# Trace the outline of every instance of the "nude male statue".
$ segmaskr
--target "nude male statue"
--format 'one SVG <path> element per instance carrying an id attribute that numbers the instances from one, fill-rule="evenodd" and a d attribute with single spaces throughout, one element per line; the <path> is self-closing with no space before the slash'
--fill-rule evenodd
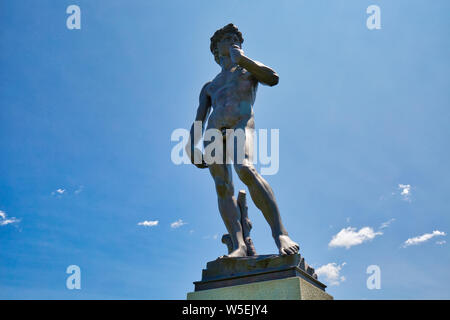
<path id="1" fill-rule="evenodd" d="M 242 129 L 245 133 L 245 140 L 242 146 L 244 157 L 242 161 L 233 161 L 234 168 L 241 181 L 248 187 L 251 197 L 258 209 L 260 209 L 271 228 L 272 234 L 280 254 L 285 255 L 296 254 L 299 250 L 299 245 L 290 238 L 282 223 L 278 207 L 271 187 L 254 168 L 251 156 L 253 149 L 254 114 L 253 109 L 258 83 L 274 87 L 278 82 L 278 74 L 270 68 L 245 56 L 242 48 L 243 38 L 241 33 L 236 26 L 230 23 L 221 29 L 217 30 L 211 39 L 211 50 L 217 63 L 222 67 L 222 71 L 211 81 L 206 83 L 202 88 L 199 99 L 199 105 L 195 121 L 202 121 L 202 134 L 194 134 L 194 123 L 191 128 L 189 141 L 185 149 L 193 164 L 200 168 L 208 168 L 214 180 L 218 199 L 219 210 L 232 241 L 233 248 L 232 252 L 222 257 L 242 257 L 248 255 L 244 240 L 239 211 L 233 188 L 231 165 L 227 162 L 207 164 L 204 160 L 201 152 L 196 146 L 199 141 L 204 130 L 204 126 L 209 114 L 208 129 L 213 128 L 225 133 L 227 129 Z M 205 149 L 209 142 L 204 141 Z M 225 157 L 229 156 L 226 149 Z M 194 161 L 200 157 L 201 161 Z"/>

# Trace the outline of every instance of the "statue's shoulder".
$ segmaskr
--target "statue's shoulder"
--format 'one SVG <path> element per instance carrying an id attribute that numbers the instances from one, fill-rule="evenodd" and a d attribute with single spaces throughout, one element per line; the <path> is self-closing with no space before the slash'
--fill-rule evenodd
<path id="1" fill-rule="evenodd" d="M 213 81 L 211 80 L 209 81 L 208 81 L 203 85 L 202 90 L 207 90 L 210 85 Z"/>
<path id="2" fill-rule="evenodd" d="M 203 86 L 201 90 L 201 95 L 210 95 L 210 87 L 213 81 L 210 81 L 206 82 Z"/>

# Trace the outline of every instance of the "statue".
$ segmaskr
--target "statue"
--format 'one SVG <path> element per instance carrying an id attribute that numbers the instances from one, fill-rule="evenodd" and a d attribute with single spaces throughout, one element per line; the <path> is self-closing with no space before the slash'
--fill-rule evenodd
<path id="1" fill-rule="evenodd" d="M 255 254 L 254 248 L 249 237 L 250 224 L 247 217 L 241 218 L 242 212 L 246 215 L 246 203 L 244 208 L 239 204 L 234 195 L 231 166 L 229 161 L 230 149 L 226 147 L 227 143 L 223 142 L 224 146 L 223 161 L 209 164 L 205 162 L 203 154 L 196 146 L 201 139 L 204 131 L 204 126 L 209 115 L 208 125 L 207 129 L 215 129 L 221 131 L 224 142 L 231 131 L 241 129 L 244 134 L 244 143 L 233 148 L 242 148 L 232 153 L 233 166 L 238 176 L 247 187 L 256 207 L 261 210 L 271 229 L 273 237 L 281 255 L 296 255 L 299 250 L 298 244 L 291 239 L 283 225 L 273 191 L 267 182 L 254 168 L 252 160 L 254 120 L 253 106 L 256 96 L 258 83 L 270 86 L 275 86 L 279 79 L 275 71 L 259 62 L 253 60 L 244 55 L 242 48 L 243 38 L 241 33 L 236 26 L 230 23 L 221 29 L 217 30 L 211 38 L 210 49 L 214 56 L 216 62 L 221 66 L 222 70 L 213 80 L 206 83 L 200 91 L 199 104 L 195 121 L 201 121 L 201 134 L 196 134 L 193 123 L 191 128 L 189 141 L 185 149 L 193 164 L 200 168 L 208 168 L 215 182 L 219 210 L 229 234 L 221 240 L 229 246 L 229 253 L 221 258 L 244 257 Z M 240 151 L 243 156 L 243 160 L 234 158 Z M 205 149 L 211 141 L 203 140 Z M 243 198 L 240 203 L 245 203 L 245 192 Z"/>

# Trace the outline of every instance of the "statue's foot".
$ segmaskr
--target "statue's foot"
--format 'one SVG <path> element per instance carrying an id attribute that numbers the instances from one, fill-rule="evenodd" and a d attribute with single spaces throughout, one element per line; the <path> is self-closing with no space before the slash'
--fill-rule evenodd
<path id="1" fill-rule="evenodd" d="M 247 256 L 247 248 L 246 246 L 242 246 L 237 249 L 226 255 L 224 255 L 218 258 L 230 258 L 239 257 L 243 257 Z"/>
<path id="2" fill-rule="evenodd" d="M 277 237 L 276 236 L 275 241 L 281 255 L 292 255 L 298 253 L 299 249 L 299 245 L 295 242 L 288 237 L 290 236 L 285 235 L 281 235 Z"/>

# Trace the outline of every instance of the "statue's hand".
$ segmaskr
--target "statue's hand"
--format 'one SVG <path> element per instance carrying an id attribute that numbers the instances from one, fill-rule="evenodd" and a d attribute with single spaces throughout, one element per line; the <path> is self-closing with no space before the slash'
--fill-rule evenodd
<path id="1" fill-rule="evenodd" d="M 202 152 L 197 148 L 193 148 L 190 153 L 190 157 L 192 164 L 193 164 L 198 168 L 199 168 L 203 169 L 208 167 L 208 166 L 204 160 L 204 158 Z"/>
<path id="2" fill-rule="evenodd" d="M 235 63 L 238 64 L 243 56 L 244 56 L 244 52 L 239 46 L 234 44 L 235 45 L 230 46 L 229 52 L 231 60 Z"/>
<path id="3" fill-rule="evenodd" d="M 203 169 L 208 168 L 208 166 L 203 160 L 201 164 L 193 164 L 198 168 Z"/>

